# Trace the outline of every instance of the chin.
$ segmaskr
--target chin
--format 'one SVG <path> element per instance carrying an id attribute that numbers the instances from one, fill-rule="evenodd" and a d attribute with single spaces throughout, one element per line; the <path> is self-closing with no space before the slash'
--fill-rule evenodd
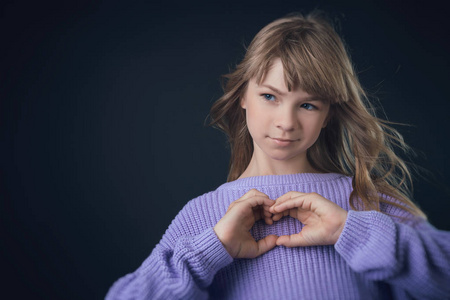
<path id="1" fill-rule="evenodd" d="M 281 154 L 277 154 L 269 155 L 270 158 L 277 161 L 289 161 L 295 159 L 296 157 L 300 158 L 302 156 L 298 154 L 297 155 L 293 155 L 283 154 L 279 153 Z"/>

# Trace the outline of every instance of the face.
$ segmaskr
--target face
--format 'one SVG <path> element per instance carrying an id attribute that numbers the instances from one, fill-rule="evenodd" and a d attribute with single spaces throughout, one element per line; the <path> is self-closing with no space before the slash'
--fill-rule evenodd
<path id="1" fill-rule="evenodd" d="M 247 126 L 253 139 L 254 147 L 254 154 L 265 159 L 286 161 L 305 160 L 307 151 L 316 141 L 321 131 L 325 126 L 329 110 L 329 104 L 298 88 L 294 90 L 289 91 L 285 83 L 283 67 L 280 59 L 274 61 L 273 67 L 267 72 L 263 81 L 258 85 L 255 80 L 250 80 L 246 91 L 241 101 L 241 105 L 246 111 Z"/>

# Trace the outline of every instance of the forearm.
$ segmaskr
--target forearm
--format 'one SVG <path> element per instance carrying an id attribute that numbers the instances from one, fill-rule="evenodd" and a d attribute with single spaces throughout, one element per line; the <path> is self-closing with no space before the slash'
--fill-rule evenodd
<path id="1" fill-rule="evenodd" d="M 211 228 L 198 235 L 194 236 L 183 236 L 178 239 L 173 249 L 167 249 L 160 245 L 156 246 L 152 253 L 134 273 L 127 275 L 120 279 L 112 286 L 105 299 L 203 299 L 207 299 L 208 295 L 207 290 L 218 270 L 219 270 L 233 261 L 216 236 L 212 228 Z"/>
<path id="2" fill-rule="evenodd" d="M 336 249 L 347 262 L 354 271 L 359 272 L 373 280 L 382 280 L 407 291 L 417 297 L 445 298 L 450 296 L 450 254 L 450 233 L 436 230 L 424 220 L 414 227 L 401 223 L 394 222 L 392 218 L 380 212 L 360 212 L 350 211 L 344 229 L 335 247 Z"/>

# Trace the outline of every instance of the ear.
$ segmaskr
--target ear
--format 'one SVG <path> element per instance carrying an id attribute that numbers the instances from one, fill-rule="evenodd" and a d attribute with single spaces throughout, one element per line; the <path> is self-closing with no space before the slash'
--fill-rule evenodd
<path id="1" fill-rule="evenodd" d="M 240 102 L 240 106 L 244 109 L 246 109 L 246 101 L 244 97 L 241 97 Z"/>

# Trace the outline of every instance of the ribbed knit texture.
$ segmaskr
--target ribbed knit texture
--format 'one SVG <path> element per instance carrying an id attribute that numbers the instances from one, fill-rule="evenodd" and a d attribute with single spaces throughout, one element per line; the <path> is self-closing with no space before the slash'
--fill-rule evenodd
<path id="1" fill-rule="evenodd" d="M 239 198 L 253 187 L 274 199 L 290 191 L 315 192 L 336 203 L 346 210 L 350 210 L 349 197 L 352 190 L 351 179 L 340 174 L 294 174 L 289 175 L 273 175 L 245 178 L 224 184 L 215 191 L 203 195 L 189 202 L 175 218 L 160 241 L 151 254 L 136 271 L 118 280 L 109 290 L 106 299 L 346 299 L 450 299 L 450 233 L 437 230 L 424 220 L 411 217 L 404 211 L 392 206 L 383 205 L 382 210 L 390 215 L 373 211 L 350 211 L 343 231 L 336 245 L 289 248 L 279 246 L 254 259 L 232 259 L 213 231 L 213 227 L 225 213 L 230 203 Z M 250 232 L 258 240 L 270 234 L 283 235 L 298 233 L 303 225 L 296 219 L 286 217 L 270 226 L 261 221 L 257 222 Z M 408 221 L 401 221 L 405 216 Z"/>

